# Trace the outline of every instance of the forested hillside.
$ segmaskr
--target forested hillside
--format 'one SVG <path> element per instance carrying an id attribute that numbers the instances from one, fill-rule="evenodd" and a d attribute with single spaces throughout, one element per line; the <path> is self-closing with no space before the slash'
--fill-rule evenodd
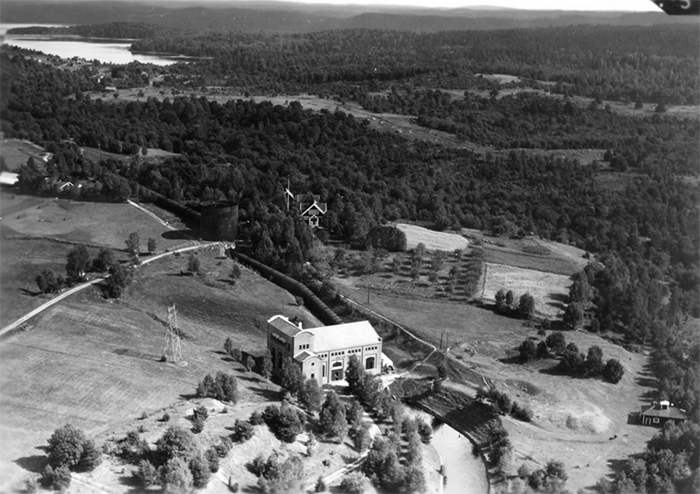
<path id="1" fill-rule="evenodd" d="M 499 73 L 559 83 L 551 89 L 558 93 L 616 100 L 674 104 L 697 104 L 700 67 L 698 48 L 699 32 L 697 26 L 581 26 L 541 29 L 517 29 L 498 31 L 456 31 L 433 33 L 420 33 L 358 29 L 293 35 L 231 32 L 195 35 L 168 33 L 134 42 L 132 51 L 176 53 L 214 58 L 181 68 L 193 85 L 220 85 L 281 94 L 304 92 L 335 95 L 354 99 L 367 98 L 370 93 L 405 84 L 412 88 L 489 88 L 487 81 L 475 80 L 476 73 Z"/>

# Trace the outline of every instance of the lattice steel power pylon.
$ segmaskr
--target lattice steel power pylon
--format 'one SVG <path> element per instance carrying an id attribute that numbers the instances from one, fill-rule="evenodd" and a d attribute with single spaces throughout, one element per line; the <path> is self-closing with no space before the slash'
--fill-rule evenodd
<path id="1" fill-rule="evenodd" d="M 168 308 L 168 317 L 163 356 L 165 361 L 171 360 L 175 365 L 184 366 L 187 365 L 183 358 L 181 340 L 178 327 L 176 307 L 174 305 Z"/>

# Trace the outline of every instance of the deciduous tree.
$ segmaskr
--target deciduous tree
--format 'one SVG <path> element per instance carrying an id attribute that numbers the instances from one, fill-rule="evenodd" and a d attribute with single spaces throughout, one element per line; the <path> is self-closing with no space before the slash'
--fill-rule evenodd
<path id="1" fill-rule="evenodd" d="M 85 245 L 79 245 L 70 251 L 67 256 L 66 272 L 69 280 L 75 282 L 84 280 L 87 272 L 91 265 L 91 260 L 90 255 Z"/>
<path id="2" fill-rule="evenodd" d="M 338 442 L 342 442 L 347 432 L 348 425 L 346 420 L 345 409 L 336 393 L 331 391 L 326 395 L 326 399 L 323 404 L 320 412 L 319 425 L 322 433 L 331 438 L 335 438 Z"/>
<path id="3" fill-rule="evenodd" d="M 131 232 L 125 242 L 127 251 L 133 256 L 136 257 L 140 254 L 140 237 L 137 232 Z"/>

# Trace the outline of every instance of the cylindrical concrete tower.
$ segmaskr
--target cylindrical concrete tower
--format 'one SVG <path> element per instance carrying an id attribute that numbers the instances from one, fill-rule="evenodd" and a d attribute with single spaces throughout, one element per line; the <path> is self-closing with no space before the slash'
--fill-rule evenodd
<path id="1" fill-rule="evenodd" d="M 238 204 L 230 202 L 212 202 L 201 203 L 201 217 L 200 232 L 203 239 L 215 241 L 235 241 L 237 235 L 238 213 Z"/>

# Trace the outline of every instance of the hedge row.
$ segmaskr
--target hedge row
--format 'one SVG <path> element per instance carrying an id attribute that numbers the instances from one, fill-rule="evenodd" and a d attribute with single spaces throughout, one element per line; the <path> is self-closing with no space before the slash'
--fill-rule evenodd
<path id="1" fill-rule="evenodd" d="M 320 320 L 326 325 L 334 325 L 345 323 L 332 311 L 314 294 L 303 284 L 276 270 L 235 250 L 231 250 L 232 255 L 239 259 L 239 261 L 251 267 L 260 273 L 269 280 L 293 294 L 302 298 L 306 307 Z"/>

